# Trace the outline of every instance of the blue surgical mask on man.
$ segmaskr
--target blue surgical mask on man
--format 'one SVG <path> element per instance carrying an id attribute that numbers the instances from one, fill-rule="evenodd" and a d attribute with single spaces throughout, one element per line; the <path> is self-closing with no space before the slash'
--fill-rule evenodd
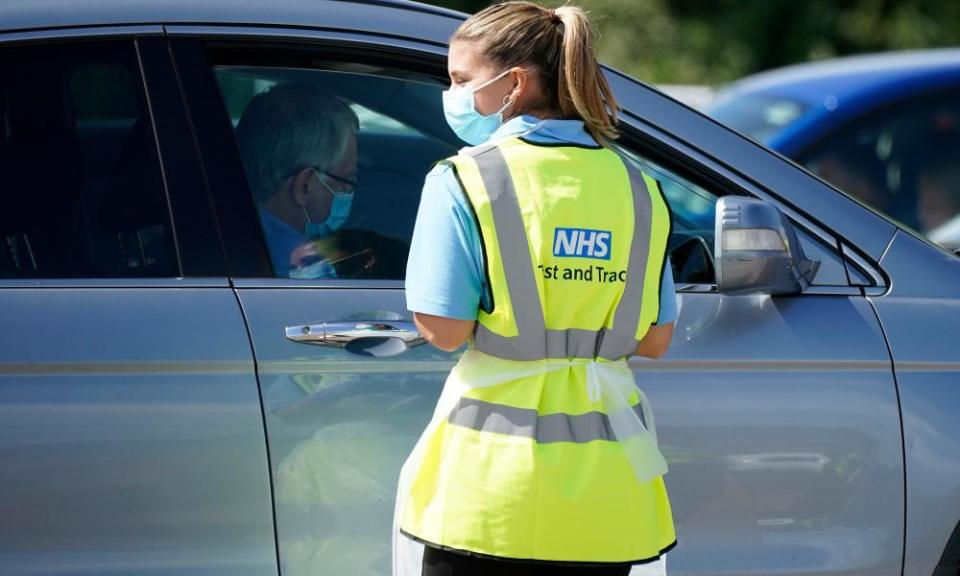
<path id="1" fill-rule="evenodd" d="M 340 228 L 346 221 L 349 216 L 354 194 L 353 192 L 342 192 L 334 191 L 326 182 L 323 174 L 314 169 L 315 174 L 323 185 L 331 194 L 332 200 L 327 218 L 321 222 L 313 222 L 304 206 L 304 214 L 306 218 L 304 233 L 309 238 L 315 238 L 325 236 Z"/>
<path id="2" fill-rule="evenodd" d="M 323 279 L 338 278 L 337 274 L 333 264 L 326 260 L 321 260 L 308 265 L 294 268 L 289 271 L 289 277 L 296 279 Z"/>
<path id="3" fill-rule="evenodd" d="M 497 111 L 489 115 L 482 115 L 475 108 L 475 93 L 490 84 L 506 75 L 511 69 L 507 69 L 489 80 L 475 87 L 467 86 L 455 89 L 445 90 L 443 94 L 443 105 L 445 117 L 448 124 L 457 136 L 468 144 L 475 146 L 484 143 L 503 124 L 502 112 L 514 102 L 504 97 L 503 106 Z"/>

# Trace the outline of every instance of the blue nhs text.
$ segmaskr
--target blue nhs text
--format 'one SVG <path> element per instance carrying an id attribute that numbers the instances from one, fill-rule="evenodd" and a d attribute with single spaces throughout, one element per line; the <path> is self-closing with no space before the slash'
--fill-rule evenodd
<path id="1" fill-rule="evenodd" d="M 573 228 L 555 228 L 553 251 L 554 256 L 563 257 L 581 257 L 610 260 L 612 233 L 608 231 Z"/>

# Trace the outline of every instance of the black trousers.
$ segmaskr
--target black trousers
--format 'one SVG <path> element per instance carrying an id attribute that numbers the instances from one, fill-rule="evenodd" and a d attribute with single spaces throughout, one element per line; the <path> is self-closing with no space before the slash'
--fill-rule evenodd
<path id="1" fill-rule="evenodd" d="M 447 551 L 430 546 L 426 546 L 424 551 L 422 576 L 628 576 L 631 565 L 616 565 L 608 567 L 588 567 L 571 565 L 540 563 L 528 563 L 482 558 Z"/>

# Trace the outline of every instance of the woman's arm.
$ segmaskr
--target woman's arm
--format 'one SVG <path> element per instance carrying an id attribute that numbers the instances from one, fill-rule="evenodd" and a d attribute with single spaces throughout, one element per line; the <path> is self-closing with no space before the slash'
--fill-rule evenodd
<path id="1" fill-rule="evenodd" d="M 405 285 L 407 307 L 413 314 L 415 324 L 423 337 L 439 349 L 450 351 L 457 349 L 470 337 L 483 297 L 484 282 L 479 232 L 452 168 L 440 163 L 426 177 L 408 259 Z"/>
<path id="2" fill-rule="evenodd" d="M 671 342 L 674 326 L 674 321 L 663 325 L 651 325 L 644 337 L 640 342 L 635 350 L 635 354 L 652 358 L 658 358 L 664 355 L 667 351 Z"/>
<path id="3" fill-rule="evenodd" d="M 652 358 L 659 358 L 666 353 L 670 345 L 674 328 L 674 324 L 678 317 L 679 313 L 670 255 L 666 255 L 662 273 L 660 293 L 660 305 L 656 324 L 650 326 L 645 336 L 640 342 L 635 350 L 635 354 Z"/>
<path id="4" fill-rule="evenodd" d="M 473 332 L 475 321 L 471 320 L 461 320 L 414 312 L 414 321 L 420 333 L 426 340 L 439 349 L 449 352 L 455 350 L 464 344 Z"/>

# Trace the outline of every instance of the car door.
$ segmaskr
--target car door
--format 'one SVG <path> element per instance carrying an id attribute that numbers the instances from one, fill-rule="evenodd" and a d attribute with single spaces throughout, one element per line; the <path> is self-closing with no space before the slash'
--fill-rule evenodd
<path id="1" fill-rule="evenodd" d="M 717 195 L 668 169 L 638 157 L 637 161 L 659 176 L 673 211 L 677 290 L 680 313 L 668 355 L 656 360 L 631 358 L 638 384 L 646 390 L 655 408 L 660 444 L 671 469 L 666 478 L 681 543 L 667 556 L 669 570 L 693 574 L 806 572 L 811 573 L 899 574 L 904 520 L 902 447 L 897 394 L 883 334 L 874 311 L 858 288 L 849 285 L 840 251 L 823 230 L 824 239 L 804 229 L 798 231 L 805 254 L 820 264 L 811 286 L 797 295 L 720 294 L 702 267 L 703 258 L 684 259 L 686 246 L 712 246 Z"/>
<path id="2" fill-rule="evenodd" d="M 899 416 L 888 351 L 863 286 L 883 281 L 857 251 L 845 249 L 830 230 L 746 178 L 636 116 L 626 114 L 622 149 L 633 160 L 659 175 L 674 214 L 674 262 L 681 310 L 671 350 L 664 359 L 630 361 L 655 408 L 661 445 L 671 467 L 667 478 L 680 544 L 668 554 L 671 572 L 696 574 L 808 572 L 812 573 L 899 574 L 903 539 L 903 471 Z M 353 339 L 389 327 L 408 331 L 402 280 L 403 249 L 387 253 L 386 266 L 350 279 L 275 278 L 262 230 L 233 133 L 252 97 L 286 83 L 312 86 L 347 101 L 359 118 L 358 188 L 346 228 L 408 241 L 422 177 L 431 164 L 460 146 L 443 122 L 439 92 L 445 87 L 443 49 L 434 45 L 343 33 L 265 30 L 171 28 L 175 53 L 213 191 L 234 283 L 251 332 L 265 408 L 282 574 L 314 573 L 388 574 L 394 488 L 399 468 L 429 417 L 446 374 L 459 354 L 398 342 L 406 336 Z M 805 293 L 788 296 L 719 294 L 716 290 L 711 249 L 716 198 L 730 194 L 754 195 L 781 205 L 800 229 L 804 250 L 820 262 L 817 276 Z M 629 102 L 644 87 L 614 75 L 617 95 Z M 347 257 L 378 248 L 373 243 L 342 251 Z M 317 332 L 329 334 L 338 346 L 318 345 Z"/>
<path id="3" fill-rule="evenodd" d="M 173 72 L 168 55 L 163 64 L 158 28 L 137 39 L 111 30 L 88 29 L 80 39 L 65 33 L 45 33 L 40 40 L 18 33 L 14 43 L 0 36 L 0 311 L 0 564 L 3 574 L 277 574 L 271 515 L 268 467 L 252 355 L 239 305 L 229 287 L 223 259 L 182 107 L 167 89 L 146 93 L 141 62 L 152 69 L 154 81 L 168 81 Z"/>

